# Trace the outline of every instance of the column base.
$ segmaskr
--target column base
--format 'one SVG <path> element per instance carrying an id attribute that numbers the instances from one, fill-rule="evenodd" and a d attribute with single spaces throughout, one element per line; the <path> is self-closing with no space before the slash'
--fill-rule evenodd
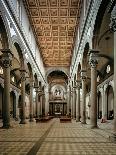
<path id="1" fill-rule="evenodd" d="M 81 122 L 81 124 L 88 124 L 85 122 Z"/>
<path id="2" fill-rule="evenodd" d="M 76 118 L 76 122 L 80 122 L 80 119 L 79 114 Z"/>
<path id="3" fill-rule="evenodd" d="M 116 133 L 113 133 L 109 138 L 110 141 L 114 143 L 116 143 Z"/>
<path id="4" fill-rule="evenodd" d="M 34 118 L 30 118 L 29 121 L 30 122 L 34 122 Z"/>
<path id="5" fill-rule="evenodd" d="M 99 127 L 97 126 L 92 126 L 92 124 L 90 128 L 93 129 L 99 129 Z"/>
<path id="6" fill-rule="evenodd" d="M 21 120 L 19 124 L 26 124 L 26 121 L 25 120 Z"/>
<path id="7" fill-rule="evenodd" d="M 32 114 L 30 114 L 29 122 L 34 122 L 34 119 Z"/>
<path id="8" fill-rule="evenodd" d="M 4 125 L 0 128 L 7 129 L 13 128 L 12 127 L 11 125 Z"/>
<path id="9" fill-rule="evenodd" d="M 76 122 L 80 122 L 80 120 L 78 119 L 76 119 Z"/>

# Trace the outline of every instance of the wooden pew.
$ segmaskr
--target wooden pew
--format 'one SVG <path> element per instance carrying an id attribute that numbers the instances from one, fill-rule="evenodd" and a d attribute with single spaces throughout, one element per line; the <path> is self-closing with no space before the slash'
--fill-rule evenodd
<path id="1" fill-rule="evenodd" d="M 71 118 L 69 117 L 61 117 L 60 119 L 60 123 L 71 123 Z"/>
<path id="2" fill-rule="evenodd" d="M 46 117 L 39 118 L 35 118 L 37 124 L 39 122 L 45 123 L 43 122 L 47 122 L 53 118 L 53 116 L 44 116 Z"/>

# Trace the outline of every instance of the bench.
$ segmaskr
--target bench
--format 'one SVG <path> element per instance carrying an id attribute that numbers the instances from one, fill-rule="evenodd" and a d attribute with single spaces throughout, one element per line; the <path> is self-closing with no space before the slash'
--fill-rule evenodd
<path id="1" fill-rule="evenodd" d="M 53 118 L 53 116 L 46 116 L 41 118 L 35 118 L 36 122 L 36 123 L 40 122 L 44 123 L 42 122 L 47 122 Z"/>
<path id="2" fill-rule="evenodd" d="M 60 119 L 60 123 L 70 123 L 71 122 L 71 118 L 67 117 L 61 117 Z"/>

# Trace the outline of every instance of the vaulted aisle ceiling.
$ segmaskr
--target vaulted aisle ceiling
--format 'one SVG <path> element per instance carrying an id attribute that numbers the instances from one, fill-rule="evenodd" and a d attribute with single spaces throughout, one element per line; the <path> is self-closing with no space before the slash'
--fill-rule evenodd
<path id="1" fill-rule="evenodd" d="M 75 39 L 76 29 L 78 26 L 80 18 L 80 13 L 82 0 L 24 0 L 24 4 L 28 14 L 28 16 L 36 38 L 45 66 L 53 67 L 54 66 L 64 66 L 69 67 L 70 65 L 73 48 Z"/>

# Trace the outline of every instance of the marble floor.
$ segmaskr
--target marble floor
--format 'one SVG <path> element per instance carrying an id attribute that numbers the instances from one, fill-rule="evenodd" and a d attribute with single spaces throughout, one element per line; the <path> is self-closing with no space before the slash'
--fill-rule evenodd
<path id="1" fill-rule="evenodd" d="M 72 123 L 60 123 L 59 119 L 55 118 L 47 123 L 35 123 L 37 122 L 29 123 L 27 120 L 27 124 L 23 125 L 18 124 L 18 122 L 12 121 L 12 125 L 13 127 L 9 129 L 0 129 L 0 155 L 37 155 L 89 155 L 116 155 L 116 144 L 113 143 L 109 141 L 109 136 L 111 135 L 112 129 L 112 122 L 103 123 L 103 124 L 99 122 L 98 125 L 99 125 L 99 129 L 90 129 L 89 120 L 87 123 L 89 124 L 84 125 L 79 122 L 80 123 L 78 123 L 73 120 Z"/>

